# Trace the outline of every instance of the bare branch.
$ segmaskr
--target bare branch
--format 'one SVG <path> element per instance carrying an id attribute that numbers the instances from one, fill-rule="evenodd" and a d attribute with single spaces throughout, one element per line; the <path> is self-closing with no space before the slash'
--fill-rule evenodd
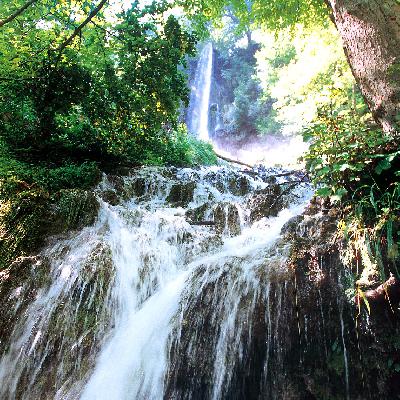
<path id="1" fill-rule="evenodd" d="M 242 165 L 251 169 L 253 166 L 251 165 L 238 160 L 231 159 L 227 157 L 221 155 L 215 152 L 216 156 L 221 159 L 228 162 L 237 164 Z"/>
<path id="2" fill-rule="evenodd" d="M 0 28 L 6 24 L 12 21 L 20 15 L 30 6 L 36 2 L 38 0 L 30 0 L 17 10 L 11 15 L 5 19 L 4 20 L 0 20 Z"/>

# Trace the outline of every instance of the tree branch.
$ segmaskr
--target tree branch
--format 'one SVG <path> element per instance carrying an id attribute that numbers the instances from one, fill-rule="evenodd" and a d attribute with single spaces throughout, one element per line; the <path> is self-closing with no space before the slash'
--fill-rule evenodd
<path id="1" fill-rule="evenodd" d="M 56 60 L 56 64 L 60 61 L 62 54 L 66 47 L 70 45 L 74 38 L 80 34 L 82 30 L 101 10 L 104 6 L 109 0 L 101 0 L 99 4 L 93 9 L 87 17 L 80 25 L 76 27 L 74 31 L 57 49 L 57 53 L 58 53 Z"/>
<path id="2" fill-rule="evenodd" d="M 26 9 L 37 1 L 38 0 L 31 0 L 26 3 L 20 8 L 11 15 L 5 19 L 4 20 L 0 20 L 0 28 L 4 26 L 6 24 L 12 21 L 17 17 L 23 13 Z"/>
<path id="3" fill-rule="evenodd" d="M 231 159 L 227 157 L 223 156 L 219 154 L 214 151 L 217 157 L 225 161 L 232 163 L 234 163 L 245 166 L 251 169 L 253 166 L 246 163 L 242 162 L 238 160 Z"/>

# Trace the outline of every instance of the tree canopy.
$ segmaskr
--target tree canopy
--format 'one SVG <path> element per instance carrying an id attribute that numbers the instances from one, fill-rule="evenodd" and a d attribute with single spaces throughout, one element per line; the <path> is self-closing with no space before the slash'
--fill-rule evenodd
<path id="1" fill-rule="evenodd" d="M 194 156 L 188 153 L 190 139 L 178 125 L 179 112 L 182 105 L 187 104 L 189 91 L 184 68 L 187 56 L 195 53 L 196 34 L 189 31 L 170 13 L 171 5 L 166 2 L 156 2 L 142 6 L 136 0 L 127 11 L 111 6 L 109 1 L 66 0 L 60 1 L 44 0 L 24 2 L 5 1 L 0 4 L 0 124 L 2 148 L 22 163 L 50 163 L 59 167 L 63 162 L 102 161 L 112 159 L 137 163 L 145 162 L 160 163 L 169 162 L 190 163 Z M 174 156 L 171 145 L 179 142 L 182 150 Z M 9 168 L 8 175 L 14 170 Z"/>

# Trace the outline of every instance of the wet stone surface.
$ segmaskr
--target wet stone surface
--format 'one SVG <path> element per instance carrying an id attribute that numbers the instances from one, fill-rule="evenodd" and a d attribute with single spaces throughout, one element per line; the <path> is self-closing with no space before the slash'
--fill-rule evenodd
<path id="1" fill-rule="evenodd" d="M 291 349 L 291 342 L 280 343 L 278 339 L 288 327 L 296 327 L 292 309 L 285 304 L 291 299 L 291 271 L 286 267 L 287 245 L 278 240 L 282 226 L 294 211 L 280 212 L 291 201 L 296 209 L 302 202 L 289 197 L 294 190 L 302 197 L 310 192 L 306 184 L 285 193 L 280 191 L 282 185 L 265 170 L 261 174 L 222 167 L 187 169 L 149 167 L 127 171 L 124 176 L 106 175 L 94 193 L 59 194 L 68 228 L 74 232 L 52 241 L 38 256 L 19 261 L 8 272 L 12 280 L 2 275 L 0 283 L 0 298 L 4 303 L 0 332 L 7 340 L 2 341 L 0 398 L 27 400 L 32 398 L 94 399 L 205 399 L 218 398 L 241 399 L 263 398 L 278 393 L 278 389 L 291 393 L 299 388 L 281 375 L 285 346 Z M 147 354 L 157 354 L 157 362 L 153 363 Z M 21 296 L 17 301 L 10 295 L 15 292 Z M 34 266 L 42 262 L 38 276 Z M 269 382 L 277 382 L 276 390 Z"/>

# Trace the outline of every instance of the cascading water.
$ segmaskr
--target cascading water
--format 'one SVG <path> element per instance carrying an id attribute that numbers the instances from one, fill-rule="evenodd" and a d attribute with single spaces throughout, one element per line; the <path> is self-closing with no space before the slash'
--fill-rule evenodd
<path id="1" fill-rule="evenodd" d="M 209 106 L 211 86 L 213 55 L 213 48 L 211 43 L 207 43 L 204 47 L 201 53 L 196 70 L 194 83 L 191 88 L 190 103 L 187 120 L 189 131 L 196 135 L 201 139 L 207 141 L 209 140 L 208 124 L 209 120 Z"/>
<path id="2" fill-rule="evenodd" d="M 276 182 L 265 173 L 260 175 L 221 167 L 194 169 L 143 168 L 124 178 L 106 176 L 97 190 L 98 198 L 113 198 L 109 202 L 102 200 L 97 223 L 51 245 L 42 252 L 40 260 L 48 274 L 48 279 L 28 281 L 11 293 L 15 300 L 15 318 L 8 343 L 1 343 L 3 353 L 0 364 L 0 399 L 51 399 L 117 400 L 128 399 L 220 399 L 251 398 L 236 389 L 243 369 L 256 361 L 260 381 L 265 386 L 254 389 L 266 393 L 281 362 L 278 341 L 279 320 L 285 321 L 281 312 L 288 270 L 286 263 L 287 244 L 280 238 L 281 228 L 289 218 L 301 211 L 311 192 L 307 185 L 302 184 L 290 191 L 283 191 L 291 183 Z M 261 343 L 263 355 L 250 356 Z M 30 288 L 28 282 L 34 282 L 35 288 Z"/>

